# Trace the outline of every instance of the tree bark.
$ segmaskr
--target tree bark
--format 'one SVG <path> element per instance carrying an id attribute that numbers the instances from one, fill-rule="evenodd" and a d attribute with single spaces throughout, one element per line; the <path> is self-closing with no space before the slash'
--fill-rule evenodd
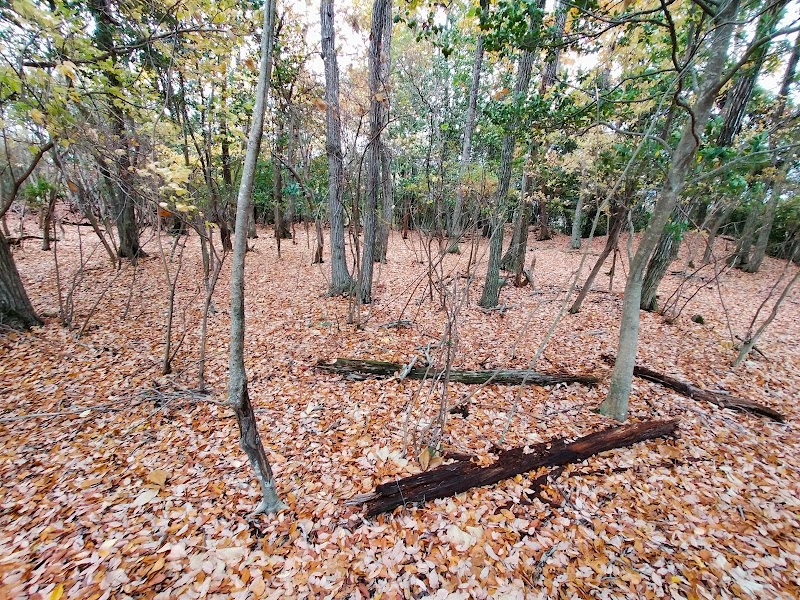
<path id="1" fill-rule="evenodd" d="M 583 184 L 579 193 L 574 214 L 570 242 L 570 247 L 577 250 L 581 248 L 581 223 L 583 216 L 583 210 L 584 200 L 586 193 L 586 180 L 585 173 L 584 171 Z"/>
<path id="2" fill-rule="evenodd" d="M 511 168 L 516 141 L 516 132 L 510 131 L 504 135 L 498 175 L 498 185 L 491 225 L 490 248 L 487 271 L 482 294 L 479 305 L 484 308 L 496 308 L 499 299 L 500 283 L 499 275 L 502 252 L 505 217 L 505 203 L 510 183 Z M 525 98 L 528 92 L 535 53 L 527 50 L 520 59 L 514 93 L 515 99 L 520 100 Z"/>
<path id="3" fill-rule="evenodd" d="M 730 146 L 740 131 L 747 106 L 751 98 L 758 78 L 770 48 L 770 42 L 762 43 L 765 37 L 773 34 L 783 12 L 784 7 L 788 4 L 788 0 L 767 0 L 768 8 L 761 15 L 758 22 L 752 43 L 760 43 L 758 47 L 750 52 L 751 56 L 748 65 L 741 70 L 734 86 L 727 94 L 723 111 L 724 121 L 717 140 L 717 145 L 723 147 Z"/>
<path id="4" fill-rule="evenodd" d="M 135 261 L 142 253 L 139 243 L 139 233 L 136 218 L 133 190 L 130 180 L 130 160 L 128 138 L 124 112 L 121 106 L 114 102 L 109 102 L 109 110 L 111 119 L 112 145 L 116 173 L 113 177 L 101 159 L 100 164 L 101 170 L 107 170 L 105 178 L 110 190 L 110 206 L 113 218 L 117 228 L 119 240 L 117 251 L 120 258 L 128 258 Z M 110 3 L 104 0 L 91 0 L 90 10 L 97 20 L 98 24 L 95 33 L 95 44 L 100 51 L 108 55 L 113 65 L 117 65 L 118 57 L 114 41 L 114 34 L 117 27 L 117 21 L 111 12 Z M 122 84 L 113 69 L 106 71 L 110 88 L 120 88 Z"/>
<path id="5" fill-rule="evenodd" d="M 783 193 L 786 178 L 794 157 L 793 156 L 786 160 L 777 177 L 771 177 L 768 187 L 770 196 L 764 209 L 754 249 L 747 263 L 741 266 L 743 271 L 753 273 L 758 271 L 765 257 L 774 220 L 780 198 Z"/>
<path id="6" fill-rule="evenodd" d="M 0 325 L 18 329 L 25 329 L 42 324 L 34 309 L 26 292 L 6 239 L 0 232 Z"/>
<path id="7" fill-rule="evenodd" d="M 50 241 L 51 243 L 50 232 L 53 214 L 55 208 L 55 204 L 57 199 L 57 190 L 54 185 L 49 191 L 49 200 L 44 212 L 42 227 L 42 251 L 49 251 L 51 248 Z"/>
<path id="8" fill-rule="evenodd" d="M 341 125 L 339 95 L 339 71 L 335 49 L 334 0 L 321 0 L 320 8 L 322 39 L 322 50 L 325 72 L 326 134 L 326 150 L 328 161 L 328 203 L 330 227 L 331 262 L 331 281 L 328 293 L 332 295 L 350 294 L 355 286 L 346 261 L 344 226 L 344 209 L 342 198 L 343 155 L 341 143 Z"/>
<path id="9" fill-rule="evenodd" d="M 657 294 L 658 288 L 669 266 L 677 256 L 680 246 L 680 239 L 678 233 L 665 228 L 660 237 L 656 248 L 649 261 L 643 283 L 640 309 L 655 313 L 658 309 Z M 673 223 L 677 223 L 682 219 L 680 210 L 677 206 L 673 211 L 671 219 Z"/>
<path id="10" fill-rule="evenodd" d="M 784 415 L 768 407 L 739 397 L 721 394 L 699 388 L 691 384 L 638 365 L 634 369 L 634 375 L 652 382 L 658 383 L 694 400 L 708 402 L 721 407 L 762 415 L 779 422 L 784 422 Z"/>
<path id="11" fill-rule="evenodd" d="M 493 371 L 489 370 L 471 371 L 449 369 L 449 381 L 470 384 L 482 384 L 487 382 L 499 385 L 519 385 L 524 383 L 534 385 L 545 386 L 563 383 L 579 383 L 587 385 L 594 385 L 599 381 L 597 377 L 590 375 L 577 375 L 557 373 L 550 374 L 531 371 L 525 369 Z M 407 378 L 418 380 L 429 378 L 434 379 L 442 375 L 441 371 L 427 367 L 414 367 L 409 369 L 403 364 L 384 361 L 338 358 L 333 364 L 319 363 L 316 368 L 326 371 L 343 374 L 354 379 L 373 377 L 384 378 L 392 377 L 399 372 Z"/>
<path id="12" fill-rule="evenodd" d="M 248 457 L 261 487 L 262 499 L 254 514 L 276 512 L 285 506 L 277 495 L 273 474 L 257 429 L 255 417 L 248 392 L 244 360 L 244 340 L 245 326 L 244 303 L 244 270 L 247 247 L 247 223 L 249 216 L 255 170 L 263 132 L 266 99 L 272 66 L 272 56 L 274 40 L 275 0 L 269 0 L 265 3 L 261 47 L 261 55 L 255 105 L 237 200 L 236 223 L 231 275 L 231 335 L 229 369 L 228 403 L 233 407 L 240 430 L 240 445 Z"/>
<path id="13" fill-rule="evenodd" d="M 476 487 L 492 485 L 509 478 L 544 467 L 557 467 L 581 462 L 596 454 L 610 450 L 626 447 L 646 440 L 675 435 L 678 425 L 678 420 L 664 421 L 650 421 L 614 427 L 591 434 L 570 442 L 564 437 L 527 447 L 519 447 L 500 452 L 496 461 L 485 468 L 468 461 L 460 461 L 443 465 L 432 470 L 378 485 L 374 493 L 355 499 L 352 503 L 366 503 L 368 517 L 390 511 L 399 506 L 452 496 Z"/>
<path id="14" fill-rule="evenodd" d="M 754 202 L 750 208 L 741 234 L 737 242 L 735 251 L 729 260 L 731 265 L 738 268 L 742 268 L 749 263 L 754 240 L 754 236 L 761 216 L 761 206 Z"/>
<path id="15" fill-rule="evenodd" d="M 392 27 L 391 8 L 391 0 L 374 0 L 373 7 L 369 54 L 370 126 L 367 154 L 367 169 L 364 223 L 364 238 L 361 267 L 358 290 L 358 301 L 364 305 L 372 302 L 372 282 L 377 230 L 377 205 L 379 190 L 379 176 L 381 157 L 381 135 L 388 122 L 388 72 L 390 47 L 386 45 L 387 38 L 386 29 Z"/>
<path id="16" fill-rule="evenodd" d="M 480 83 L 481 72 L 483 57 L 483 37 L 479 35 L 476 42 L 475 55 L 472 68 L 472 76 L 464 132 L 459 170 L 459 178 L 456 187 L 455 203 L 450 222 L 449 236 L 451 240 L 449 251 L 453 253 L 457 253 L 460 238 L 463 234 L 464 185 L 464 180 L 470 163 L 472 144 L 472 136 L 474 132 L 477 112 L 477 100 Z"/>
<path id="17" fill-rule="evenodd" d="M 630 265 L 624 294 L 617 357 L 612 374 L 608 396 L 599 409 L 600 413 L 622 421 L 627 418 L 634 366 L 638 343 L 641 294 L 644 270 L 671 213 L 685 184 L 687 174 L 696 154 L 712 107 L 720 88 L 724 83 L 722 75 L 726 63 L 728 46 L 734 29 L 733 21 L 738 8 L 739 0 L 729 0 L 719 11 L 713 21 L 714 27 L 709 45 L 709 55 L 701 84 L 691 110 L 692 114 L 685 127 L 673 155 L 666 179 L 652 216 Z"/>

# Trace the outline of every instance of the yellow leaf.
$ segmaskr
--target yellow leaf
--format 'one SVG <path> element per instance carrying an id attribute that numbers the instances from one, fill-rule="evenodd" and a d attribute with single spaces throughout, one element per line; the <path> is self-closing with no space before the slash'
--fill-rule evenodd
<path id="1" fill-rule="evenodd" d="M 165 559 L 162 555 L 162 557 L 159 557 L 157 561 L 153 564 L 149 570 L 149 574 L 152 574 L 158 571 L 164 567 L 165 563 Z"/>
<path id="2" fill-rule="evenodd" d="M 418 457 L 421 467 L 423 471 L 427 470 L 430 463 L 431 457 L 431 452 L 429 447 L 427 447 L 421 451 Z"/>
<path id="3" fill-rule="evenodd" d="M 63 583 L 59 583 L 53 590 L 49 596 L 49 600 L 59 600 L 62 596 L 64 592 L 64 587 Z"/>
<path id="4" fill-rule="evenodd" d="M 43 113 L 37 109 L 31 109 L 30 114 L 31 117 L 37 125 L 43 125 L 44 123 L 45 117 Z"/>
<path id="5" fill-rule="evenodd" d="M 147 481 L 155 484 L 163 487 L 169 475 L 166 471 L 159 469 L 155 469 L 149 473 L 147 477 Z"/>

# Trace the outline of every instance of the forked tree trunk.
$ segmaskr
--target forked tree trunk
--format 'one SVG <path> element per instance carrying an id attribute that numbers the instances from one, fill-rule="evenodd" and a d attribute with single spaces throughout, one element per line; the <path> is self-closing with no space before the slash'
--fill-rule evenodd
<path id="1" fill-rule="evenodd" d="M 476 42 L 475 55 L 473 63 L 471 84 L 462 147 L 459 170 L 459 178 L 456 188 L 455 204 L 449 225 L 450 246 L 448 250 L 453 253 L 458 253 L 459 240 L 463 233 L 463 214 L 465 194 L 464 189 L 464 180 L 469 164 L 471 156 L 472 137 L 475 126 L 477 110 L 477 100 L 480 83 L 481 70 L 483 58 L 483 37 L 479 35 Z"/>
<path id="2" fill-rule="evenodd" d="M 671 213 L 685 184 L 687 173 L 693 162 L 713 105 L 720 88 L 725 83 L 722 75 L 727 57 L 727 51 L 734 27 L 732 22 L 737 12 L 739 0 L 729 0 L 719 11 L 713 20 L 714 27 L 709 44 L 709 54 L 703 75 L 703 80 L 692 107 L 693 118 L 687 122 L 673 155 L 663 188 L 655 207 L 652 216 L 630 265 L 624 294 L 617 356 L 611 378 L 609 394 L 599 409 L 600 413 L 622 421 L 627 418 L 629 401 L 638 342 L 641 294 L 644 270 Z"/>
<path id="3" fill-rule="evenodd" d="M 262 499 L 254 514 L 275 512 L 286 506 L 277 495 L 272 471 L 259 434 L 248 392 L 244 360 L 244 270 L 247 247 L 247 221 L 249 216 L 255 170 L 263 132 L 265 105 L 272 64 L 275 15 L 275 0 L 267 0 L 264 9 L 264 21 L 262 33 L 261 54 L 256 99 L 237 201 L 236 224 L 231 276 L 231 340 L 230 349 L 228 403 L 232 406 L 237 418 L 240 432 L 240 445 L 248 457 L 261 487 Z"/>
<path id="4" fill-rule="evenodd" d="M 347 266 L 344 229 L 344 208 L 342 200 L 342 188 L 343 156 L 341 144 L 341 126 L 339 96 L 339 73 L 335 49 L 334 0 L 321 0 L 320 8 L 322 39 L 322 52 L 325 70 L 326 134 L 326 149 L 328 161 L 328 201 L 330 228 L 331 262 L 331 281 L 328 293 L 332 295 L 348 294 L 352 292 L 354 283 Z"/>
<path id="5" fill-rule="evenodd" d="M 505 203 L 510 183 L 511 167 L 516 140 L 514 131 L 504 135 L 498 175 L 498 185 L 492 217 L 490 246 L 487 272 L 479 305 L 484 308 L 493 308 L 497 306 L 499 298 L 500 282 L 499 274 L 502 255 L 503 238 L 505 218 Z M 524 98 L 528 92 L 535 53 L 527 50 L 520 59 L 514 93 L 516 99 Z"/>
<path id="6" fill-rule="evenodd" d="M 390 47 L 385 44 L 388 38 L 385 28 L 392 26 L 391 7 L 391 0 L 374 0 L 373 7 L 369 54 L 370 123 L 367 157 L 366 195 L 364 221 L 364 240 L 358 292 L 360 304 L 369 304 L 372 300 L 373 263 L 375 252 L 377 229 L 377 203 L 379 190 L 381 155 L 381 135 L 388 121 L 388 67 Z M 381 77 L 384 73 L 386 68 L 386 78 Z"/>
<path id="7" fill-rule="evenodd" d="M 501 269 L 516 273 L 521 270 L 525 258 L 529 224 L 532 205 L 527 199 L 530 182 L 527 169 L 530 159 L 531 153 L 530 150 L 523 171 L 520 199 L 515 213 L 511 241 L 501 261 Z"/>
<path id="8" fill-rule="evenodd" d="M 770 43 L 762 40 L 774 33 L 788 0 L 770 0 L 765 3 L 766 10 L 761 13 L 751 45 L 758 44 L 757 48 L 751 50 L 748 65 L 740 71 L 734 85 L 727 93 L 723 112 L 724 120 L 716 144 L 721 147 L 729 147 L 740 131 L 747 106 L 753 94 L 755 85 L 770 49 Z"/>

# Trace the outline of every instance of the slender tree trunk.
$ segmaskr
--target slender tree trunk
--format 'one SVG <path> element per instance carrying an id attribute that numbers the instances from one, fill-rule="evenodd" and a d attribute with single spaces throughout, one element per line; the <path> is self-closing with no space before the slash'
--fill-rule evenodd
<path id="1" fill-rule="evenodd" d="M 278 160 L 272 160 L 273 172 L 273 205 L 274 227 L 274 234 L 278 244 L 278 252 L 280 256 L 280 240 L 290 238 L 291 236 L 284 217 L 282 187 L 283 189 L 282 172 L 281 166 Z M 279 120 L 276 133 L 275 148 L 275 153 L 280 156 L 282 153 L 282 127 Z"/>
<path id="2" fill-rule="evenodd" d="M 109 105 L 111 121 L 112 145 L 116 170 L 115 177 L 107 176 L 106 181 L 113 190 L 111 194 L 111 212 L 118 231 L 119 242 L 117 252 L 120 257 L 136 260 L 141 253 L 138 226 L 136 219 L 133 189 L 130 180 L 130 170 L 131 166 L 127 130 L 123 108 L 112 101 Z M 95 44 L 100 51 L 107 54 L 112 64 L 117 65 L 118 59 L 114 39 L 115 30 L 118 26 L 114 17 L 111 13 L 110 3 L 105 0 L 91 0 L 90 10 L 97 20 L 98 24 L 95 33 Z M 111 69 L 107 74 L 110 89 L 121 88 L 121 82 L 116 74 Z"/>
<path id="3" fill-rule="evenodd" d="M 57 197 L 57 190 L 54 186 L 49 192 L 50 197 L 43 216 L 42 229 L 42 251 L 49 251 L 51 248 L 50 244 L 51 240 L 50 235 L 50 231 L 52 223 L 52 218 Z"/>
<path id="4" fill-rule="evenodd" d="M 339 93 L 339 73 L 335 49 L 334 0 L 321 0 L 320 6 L 322 38 L 322 51 L 325 69 L 326 135 L 326 149 L 328 160 L 328 202 L 330 226 L 331 264 L 331 281 L 328 293 L 332 295 L 348 294 L 352 292 L 354 283 L 349 271 L 346 258 L 344 227 L 344 208 L 342 200 L 343 155 L 341 144 L 341 127 Z"/>
<path id="5" fill-rule="evenodd" d="M 685 184 L 686 176 L 694 158 L 715 100 L 723 81 L 722 75 L 727 56 L 727 51 L 734 27 L 732 23 L 737 11 L 739 0 L 730 0 L 720 8 L 713 22 L 715 26 L 709 45 L 709 55 L 703 75 L 703 80 L 692 107 L 692 118 L 688 120 L 673 155 L 666 179 L 652 216 L 630 265 L 624 294 L 617 356 L 611 378 L 609 394 L 599 409 L 600 413 L 622 421 L 627 418 L 630 393 L 638 343 L 641 294 L 644 270 L 671 213 Z"/>
<path id="6" fill-rule="evenodd" d="M 516 140 L 514 131 L 504 135 L 499 167 L 497 193 L 492 217 L 490 247 L 487 272 L 482 295 L 478 304 L 484 308 L 491 308 L 496 307 L 499 299 L 500 281 L 499 276 L 503 242 L 503 231 L 505 220 L 505 203 L 509 188 L 511 173 L 511 167 Z M 535 53 L 527 50 L 520 60 L 514 92 L 516 99 L 521 99 L 527 96 Z"/>
<path id="7" fill-rule="evenodd" d="M 359 303 L 369 304 L 372 300 L 373 263 L 375 252 L 377 229 L 377 203 L 379 192 L 379 177 L 381 157 L 381 135 L 388 121 L 388 68 L 390 47 L 385 44 L 388 38 L 385 28 L 392 26 L 391 9 L 391 0 L 374 0 L 373 7 L 369 54 L 370 122 L 369 144 L 367 150 L 366 204 L 364 218 L 364 240 L 359 285 Z M 386 78 L 381 78 L 386 70 Z"/>
<path id="8" fill-rule="evenodd" d="M 779 309 L 795 284 L 800 280 L 800 270 L 798 270 L 786 286 L 780 296 L 776 301 L 770 313 L 767 318 L 755 332 L 749 334 L 747 338 L 744 342 L 737 357 L 734 361 L 732 366 L 736 367 L 746 358 L 761 336 L 777 315 Z"/>
<path id="9" fill-rule="evenodd" d="M 475 55 L 473 63 L 471 85 L 470 89 L 459 170 L 459 178 L 456 188 L 455 204 L 450 221 L 449 236 L 451 240 L 449 252 L 454 253 L 458 252 L 459 239 L 463 233 L 463 215 L 465 195 L 464 181 L 471 157 L 472 137 L 475 126 L 477 110 L 477 100 L 480 84 L 481 70 L 483 58 L 483 37 L 479 35 L 476 42 Z"/>
<path id="10" fill-rule="evenodd" d="M 381 169 L 382 199 L 380 215 L 378 241 L 375 262 L 386 262 L 390 229 L 393 221 L 393 196 L 391 170 L 391 159 L 388 148 L 382 143 L 381 152 Z"/>
<path id="11" fill-rule="evenodd" d="M 236 415 L 240 431 L 240 445 L 248 457 L 261 487 L 262 500 L 255 510 L 255 514 L 276 512 L 285 506 L 277 494 L 272 471 L 257 428 L 256 421 L 248 392 L 244 360 L 244 341 L 245 325 L 244 302 L 244 272 L 247 243 L 246 237 L 254 177 L 263 131 L 266 98 L 272 65 L 275 15 L 275 0 L 269 0 L 265 3 L 261 47 L 261 56 L 255 106 L 247 146 L 237 201 L 236 224 L 231 276 L 231 332 L 228 401 Z"/>
<path id="12" fill-rule="evenodd" d="M 584 201 L 587 193 L 586 188 L 586 170 L 583 168 L 582 179 L 582 184 L 579 193 L 574 214 L 571 233 L 570 246 L 573 249 L 580 249 L 581 245 L 581 225 Z"/>
<path id="13" fill-rule="evenodd" d="M 736 202 L 729 202 L 720 208 L 716 215 L 712 215 L 712 218 L 707 230 L 706 245 L 703 257 L 703 264 L 708 264 L 712 260 L 716 237 L 721 226 L 725 223 L 732 213 L 736 206 Z"/>
<path id="14" fill-rule="evenodd" d="M 752 255 L 747 263 L 741 267 L 743 271 L 752 273 L 758 271 L 765 257 L 769 241 L 779 200 L 783 192 L 786 179 L 790 166 L 794 160 L 791 156 L 784 164 L 776 179 L 772 179 L 769 186 L 770 190 L 770 196 L 766 204 Z"/>
<path id="15" fill-rule="evenodd" d="M 730 257 L 729 261 L 731 265 L 738 268 L 742 268 L 749 263 L 755 234 L 761 215 L 761 205 L 758 203 L 753 203 L 747 216 L 743 230 L 738 240 L 734 254 Z"/>
<path id="16" fill-rule="evenodd" d="M 676 237 L 677 233 L 665 228 L 660 237 L 656 248 L 649 261 L 643 283 L 640 306 L 642 310 L 653 312 L 658 311 L 657 294 L 658 288 L 669 266 L 677 256 L 680 246 L 680 238 Z M 671 219 L 676 223 L 681 219 L 681 211 L 677 207 L 673 211 Z"/>
<path id="17" fill-rule="evenodd" d="M 741 70 L 733 87 L 727 94 L 723 111 L 724 119 L 717 141 L 717 145 L 723 147 L 730 146 L 740 131 L 747 106 L 752 96 L 757 81 L 770 48 L 770 42 L 762 43 L 764 38 L 774 32 L 788 0 L 767 0 L 769 6 L 760 16 L 752 42 L 761 44 L 751 54 L 751 58 L 747 67 Z"/>
<path id="18" fill-rule="evenodd" d="M 521 188 L 520 200 L 515 215 L 512 234 L 512 239 L 508 248 L 501 261 L 501 269 L 515 273 L 521 272 L 525 257 L 528 234 L 528 228 L 532 206 L 527 197 L 530 186 L 530 180 L 526 167 L 524 167 Z"/>
<path id="19" fill-rule="evenodd" d="M 627 208 L 625 203 L 617 203 L 612 210 L 611 223 L 604 248 L 594 265 L 577 298 L 569 310 L 570 313 L 574 314 L 580 311 L 582 304 L 589 292 L 605 261 L 616 247 L 627 215 Z"/>

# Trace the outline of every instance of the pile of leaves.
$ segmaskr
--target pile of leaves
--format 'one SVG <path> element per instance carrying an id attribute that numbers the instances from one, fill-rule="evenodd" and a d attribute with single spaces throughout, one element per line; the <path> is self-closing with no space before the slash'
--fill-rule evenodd
<path id="1" fill-rule="evenodd" d="M 367 519 L 362 508 L 346 503 L 380 483 L 421 471 L 412 438 L 436 412 L 441 390 L 424 381 L 352 380 L 313 369 L 318 362 L 344 356 L 400 361 L 436 359 L 446 327 L 440 291 L 469 284 L 470 297 L 457 314 L 455 365 L 462 369 L 526 368 L 559 310 L 581 256 L 562 237 L 530 246 L 536 254 L 535 288 L 502 288 L 503 312 L 477 308 L 482 276 L 464 280 L 469 254 L 445 256 L 439 284 L 430 289 L 424 239 L 392 237 L 388 263 L 376 268 L 375 301 L 351 324 L 349 299 L 326 297 L 326 265 L 311 266 L 311 252 L 301 231 L 296 244 L 284 242 L 280 261 L 270 232 L 262 232 L 247 257 L 246 363 L 253 402 L 281 495 L 290 508 L 277 515 L 250 517 L 259 495 L 238 439 L 237 425 L 225 401 L 228 333 L 228 271 L 224 268 L 209 321 L 208 395 L 195 390 L 200 307 L 198 239 L 190 237 L 176 296 L 175 337 L 185 336 L 169 376 L 160 375 L 168 291 L 157 243 L 147 244 L 148 257 L 118 273 L 96 252 L 76 279 L 81 253 L 74 228 L 57 245 L 60 280 L 72 296 L 78 328 L 88 320 L 83 336 L 60 325 L 53 256 L 31 243 L 15 250 L 15 259 L 45 325 L 28 333 L 0 332 L 0 598 L 557 598 L 795 598 L 800 596 L 800 438 L 797 432 L 800 359 L 799 291 L 792 293 L 748 362 L 733 370 L 734 346 L 786 265 L 769 260 L 758 275 L 726 270 L 719 277 L 685 276 L 683 255 L 663 285 L 664 299 L 680 284 L 689 304 L 677 317 L 643 313 L 639 362 L 702 386 L 762 402 L 786 414 L 785 424 L 696 402 L 637 378 L 631 403 L 631 419 L 680 418 L 680 436 L 616 450 L 569 467 L 534 493 L 535 471 L 489 487 Z M 612 292 L 602 276 L 579 314 L 564 316 L 536 366 L 537 370 L 598 374 L 602 383 L 592 388 L 573 383 L 549 388 L 449 385 L 449 404 L 468 402 L 467 416 L 449 415 L 444 447 L 488 465 L 505 430 L 504 448 L 587 434 L 613 424 L 593 411 L 606 394 L 608 367 L 600 357 L 615 350 L 626 263 L 618 261 Z M 605 241 L 599 238 L 589 249 L 589 264 Z"/>

